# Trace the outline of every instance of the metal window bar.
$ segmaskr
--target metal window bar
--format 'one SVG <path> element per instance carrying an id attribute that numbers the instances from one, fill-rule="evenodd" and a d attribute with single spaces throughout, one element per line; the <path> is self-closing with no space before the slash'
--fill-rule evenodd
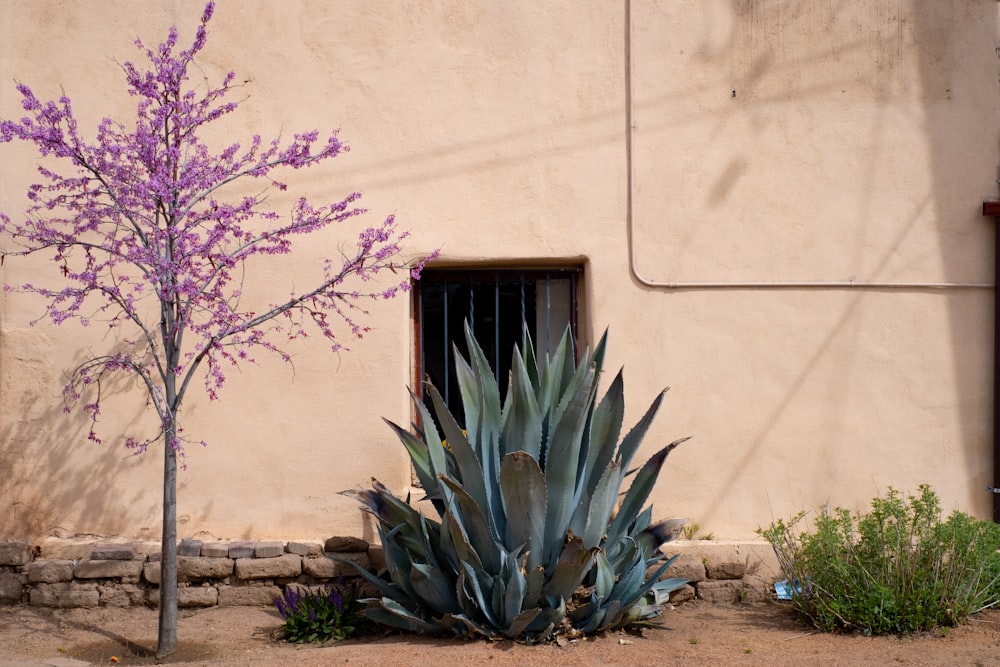
<path id="1" fill-rule="evenodd" d="M 444 394 L 446 403 L 449 399 L 450 393 L 449 379 L 450 381 L 450 374 L 448 370 L 451 364 L 449 355 L 450 351 L 449 312 L 449 287 L 448 280 L 446 277 L 444 281 L 443 304 L 444 321 L 443 352 L 445 366 L 444 381 Z"/>
<path id="2" fill-rule="evenodd" d="M 494 274 L 494 367 L 495 371 L 499 376 L 500 362 L 500 334 L 499 330 L 500 322 L 500 277 L 498 272 Z M 504 379 L 497 377 L 498 381 L 502 383 Z"/>
<path id="3" fill-rule="evenodd" d="M 520 282 L 520 314 L 522 326 L 522 347 L 526 347 L 527 341 L 523 339 L 527 334 L 526 328 L 524 324 L 526 320 L 525 291 L 525 278 L 524 274 L 521 274 L 519 284 Z"/>

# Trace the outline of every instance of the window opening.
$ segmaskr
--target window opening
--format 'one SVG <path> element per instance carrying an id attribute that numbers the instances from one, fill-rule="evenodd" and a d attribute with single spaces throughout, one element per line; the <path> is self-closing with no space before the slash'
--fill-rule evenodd
<path id="1" fill-rule="evenodd" d="M 452 413 L 464 428 L 464 418 L 454 365 L 452 343 L 464 356 L 468 354 L 462 323 L 468 321 L 499 382 L 501 397 L 505 397 L 513 347 L 522 343 L 522 321 L 526 326 L 538 356 L 553 352 L 568 325 L 575 345 L 578 325 L 577 298 L 580 269 L 533 269 L 529 270 L 481 269 L 430 270 L 424 269 L 416 291 L 417 307 L 418 396 L 426 400 L 423 380 L 429 380 L 438 388 Z"/>

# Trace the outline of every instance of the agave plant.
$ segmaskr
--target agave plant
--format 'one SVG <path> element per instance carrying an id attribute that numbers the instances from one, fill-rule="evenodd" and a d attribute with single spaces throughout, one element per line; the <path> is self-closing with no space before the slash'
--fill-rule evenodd
<path id="1" fill-rule="evenodd" d="M 608 333 L 577 365 L 568 330 L 554 352 L 539 363 L 526 333 L 523 352 L 515 347 L 506 399 L 501 402 L 498 384 L 480 347 L 466 325 L 469 360 L 455 353 L 458 382 L 465 414 L 464 431 L 432 384 L 427 387 L 440 432 L 424 403 L 414 396 L 420 424 L 415 433 L 387 421 L 407 450 L 436 518 L 429 518 L 374 479 L 372 488 L 344 491 L 375 517 L 385 554 L 388 580 L 357 568 L 381 593 L 364 613 L 379 623 L 418 632 L 542 640 L 561 634 L 575 636 L 650 622 L 660 613 L 669 593 L 687 582 L 679 578 L 660 579 L 674 559 L 665 559 L 658 548 L 677 534 L 684 521 L 675 519 L 652 524 L 647 498 L 669 452 L 687 438 L 669 444 L 636 470 L 629 466 L 663 399 L 664 389 L 636 425 L 619 442 L 624 414 L 623 383 L 621 371 L 599 402 L 596 395 Z M 631 476 L 629 490 L 621 495 L 622 484 Z"/>

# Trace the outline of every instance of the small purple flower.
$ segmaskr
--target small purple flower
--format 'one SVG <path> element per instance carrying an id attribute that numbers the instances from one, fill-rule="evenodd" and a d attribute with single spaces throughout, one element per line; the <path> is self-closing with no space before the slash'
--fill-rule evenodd
<path id="1" fill-rule="evenodd" d="M 338 612 L 343 612 L 343 599 L 342 595 L 338 589 L 333 586 L 330 590 L 329 599 L 334 605 Z"/>
<path id="2" fill-rule="evenodd" d="M 278 597 L 275 601 L 275 605 L 277 610 L 279 614 L 283 619 L 287 620 L 291 615 L 282 597 Z"/>

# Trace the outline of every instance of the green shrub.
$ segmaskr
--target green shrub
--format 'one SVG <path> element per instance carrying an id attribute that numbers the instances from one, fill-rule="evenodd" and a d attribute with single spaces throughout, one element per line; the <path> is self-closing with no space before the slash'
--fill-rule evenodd
<path id="1" fill-rule="evenodd" d="M 856 629 L 868 634 L 908 633 L 958 624 L 969 615 L 1000 602 L 1000 526 L 956 511 L 943 521 L 939 499 L 928 485 L 920 485 L 918 495 L 904 499 L 894 488 L 872 501 L 869 513 L 854 513 L 840 507 L 817 515 L 814 532 L 795 532 L 795 525 L 805 516 L 802 512 L 788 522 L 780 520 L 757 532 L 769 540 L 792 587 L 792 603 L 819 628 L 826 631 Z"/>
<path id="2" fill-rule="evenodd" d="M 283 638 L 289 641 L 298 643 L 321 642 L 344 639 L 358 634 L 364 619 L 361 612 L 363 606 L 358 600 L 353 588 L 345 586 L 342 580 L 339 584 L 310 591 L 298 586 L 290 585 L 274 603 L 284 622 L 282 628 Z"/>
<path id="3" fill-rule="evenodd" d="M 373 480 L 373 488 L 345 491 L 376 518 L 386 559 L 389 581 L 359 570 L 383 595 L 365 613 L 375 621 L 417 632 L 448 632 L 463 636 L 504 637 L 536 642 L 557 635 L 574 636 L 646 622 L 658 616 L 669 593 L 685 583 L 683 579 L 659 579 L 670 564 L 658 550 L 683 526 L 683 519 L 651 523 L 652 509 L 644 506 L 668 453 L 682 441 L 666 446 L 635 471 L 629 466 L 663 398 L 661 392 L 640 422 L 619 441 L 624 411 L 622 374 L 616 376 L 601 401 L 596 397 L 607 335 L 577 365 L 567 331 L 553 355 L 537 362 L 527 335 L 524 352 L 515 348 L 505 402 L 501 403 L 498 384 L 481 349 L 466 326 L 469 360 L 456 351 L 456 372 L 465 415 L 464 432 L 433 385 L 428 390 L 441 433 L 423 402 L 414 399 L 421 426 L 414 432 L 389 423 L 407 450 L 436 519 L 426 516 Z M 633 480 L 624 496 L 621 487 L 630 475 Z"/>

